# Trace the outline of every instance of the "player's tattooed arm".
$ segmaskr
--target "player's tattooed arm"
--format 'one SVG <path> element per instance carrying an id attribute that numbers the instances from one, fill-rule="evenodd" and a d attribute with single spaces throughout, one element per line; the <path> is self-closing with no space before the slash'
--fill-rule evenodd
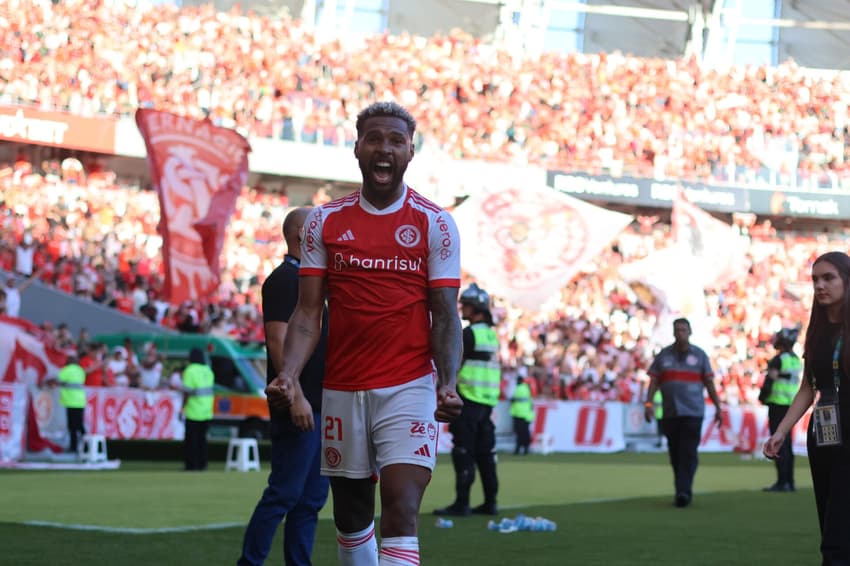
<path id="1" fill-rule="evenodd" d="M 457 308 L 457 288 L 441 287 L 429 289 L 429 298 L 432 323 L 431 330 L 431 341 L 432 353 L 438 376 L 438 385 L 454 387 L 461 364 L 462 352 L 462 330 Z"/>

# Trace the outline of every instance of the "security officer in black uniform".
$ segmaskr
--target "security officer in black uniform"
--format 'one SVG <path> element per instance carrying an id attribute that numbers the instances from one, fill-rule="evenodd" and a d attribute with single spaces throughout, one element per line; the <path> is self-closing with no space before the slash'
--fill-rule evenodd
<path id="1" fill-rule="evenodd" d="M 463 516 L 471 514 L 496 515 L 498 511 L 496 500 L 498 489 L 498 481 L 496 469 L 495 427 L 491 419 L 492 409 L 497 405 L 500 393 L 501 372 L 498 357 L 498 339 L 493 326 L 489 295 L 473 283 L 460 295 L 462 318 L 470 323 L 463 331 L 463 363 L 457 379 L 458 392 L 464 403 L 461 417 L 448 425 L 453 441 L 452 457 L 456 478 L 456 500 L 451 505 L 434 510 L 435 515 Z M 484 504 L 470 509 L 470 490 L 475 478 L 476 465 L 480 474 L 484 495 Z"/>
<path id="2" fill-rule="evenodd" d="M 799 328 L 783 328 L 774 335 L 772 343 L 778 353 L 768 363 L 766 377 L 758 399 L 768 406 L 769 429 L 771 434 L 775 433 L 779 424 L 787 412 L 799 388 L 802 369 L 801 359 L 792 351 L 798 337 Z M 777 473 L 777 482 L 763 489 L 768 492 L 795 492 L 794 475 L 794 458 L 790 433 L 785 438 L 775 462 Z"/>

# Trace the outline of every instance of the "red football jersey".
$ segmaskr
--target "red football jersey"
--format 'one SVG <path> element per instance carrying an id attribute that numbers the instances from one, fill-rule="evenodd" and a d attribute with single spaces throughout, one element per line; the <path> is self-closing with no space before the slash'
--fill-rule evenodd
<path id="1" fill-rule="evenodd" d="M 460 286 L 460 246 L 458 229 L 450 214 L 406 186 L 404 196 L 386 209 L 377 210 L 357 192 L 313 209 L 305 222 L 300 272 L 301 276 L 321 276 L 327 279 L 329 307 L 329 331 L 324 388 L 353 391 L 387 387 L 405 383 L 433 371 L 430 334 L 429 288 Z"/>

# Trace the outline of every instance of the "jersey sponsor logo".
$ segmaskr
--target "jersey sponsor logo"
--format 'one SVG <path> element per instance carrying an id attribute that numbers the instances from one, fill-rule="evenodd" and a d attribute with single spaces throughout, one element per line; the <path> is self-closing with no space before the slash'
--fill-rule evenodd
<path id="1" fill-rule="evenodd" d="M 452 244 L 451 232 L 447 223 L 443 215 L 439 215 L 436 220 L 437 226 L 440 233 L 440 246 L 439 255 L 441 260 L 446 261 L 452 254 L 451 250 Z"/>
<path id="2" fill-rule="evenodd" d="M 421 456 L 429 458 L 431 457 L 431 452 L 429 447 L 428 444 L 423 444 L 423 445 L 413 453 L 416 455 Z"/>
<path id="3" fill-rule="evenodd" d="M 342 455 L 336 448 L 332 447 L 328 447 L 325 451 L 325 458 L 327 463 L 329 467 L 333 468 L 337 468 L 341 463 L 342 459 Z"/>
<path id="4" fill-rule="evenodd" d="M 337 241 L 354 241 L 355 237 L 351 229 L 348 229 L 341 235 L 337 238 Z"/>
<path id="5" fill-rule="evenodd" d="M 305 229 L 306 233 L 305 245 L 308 252 L 313 252 L 316 248 L 316 232 L 322 220 L 322 211 L 320 207 L 312 217 L 312 219 Z"/>
<path id="6" fill-rule="evenodd" d="M 347 269 L 378 270 L 408 272 L 419 272 L 422 267 L 422 258 L 412 259 L 400 258 L 398 255 L 391 258 L 383 258 L 361 257 L 351 254 L 345 255 L 341 253 L 334 253 L 334 271 L 343 271 Z"/>
<path id="7" fill-rule="evenodd" d="M 433 441 L 436 437 L 437 431 L 436 427 L 433 422 L 411 421 L 410 430 L 410 437 L 426 437 Z"/>
<path id="8" fill-rule="evenodd" d="M 401 246 L 409 248 L 415 247 L 421 240 L 421 234 L 418 228 L 412 225 L 407 224 L 397 227 L 395 234 L 395 239 Z"/>

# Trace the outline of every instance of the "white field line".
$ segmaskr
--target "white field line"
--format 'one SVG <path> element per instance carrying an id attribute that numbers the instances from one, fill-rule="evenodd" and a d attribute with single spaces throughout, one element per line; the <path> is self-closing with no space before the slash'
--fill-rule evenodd
<path id="1" fill-rule="evenodd" d="M 215 523 L 203 525 L 195 525 L 175 527 L 145 528 L 109 527 L 108 526 L 53 522 L 45 521 L 25 521 L 17 524 L 32 526 L 47 527 L 69 530 L 89 531 L 118 534 L 146 534 L 177 533 L 224 529 L 238 527 L 245 527 L 246 523 L 241 522 Z"/>
<path id="2" fill-rule="evenodd" d="M 137 535 L 180 533 L 225 529 L 239 527 L 246 527 L 247 523 L 239 522 L 215 523 L 203 525 L 195 525 L 175 527 L 143 528 L 115 527 L 69 523 L 64 523 L 45 521 L 26 521 L 17 523 L 29 526 L 47 527 L 60 529 L 118 534 L 139 534 Z M 557 505 L 572 505 L 610 503 L 654 496 L 638 496 L 636 497 L 608 498 L 601 498 L 578 501 Z M 529 505 L 516 504 L 507 506 L 499 506 L 499 511 L 504 511 L 529 507 Z M 331 520 L 329 517 L 321 520 Z"/>

